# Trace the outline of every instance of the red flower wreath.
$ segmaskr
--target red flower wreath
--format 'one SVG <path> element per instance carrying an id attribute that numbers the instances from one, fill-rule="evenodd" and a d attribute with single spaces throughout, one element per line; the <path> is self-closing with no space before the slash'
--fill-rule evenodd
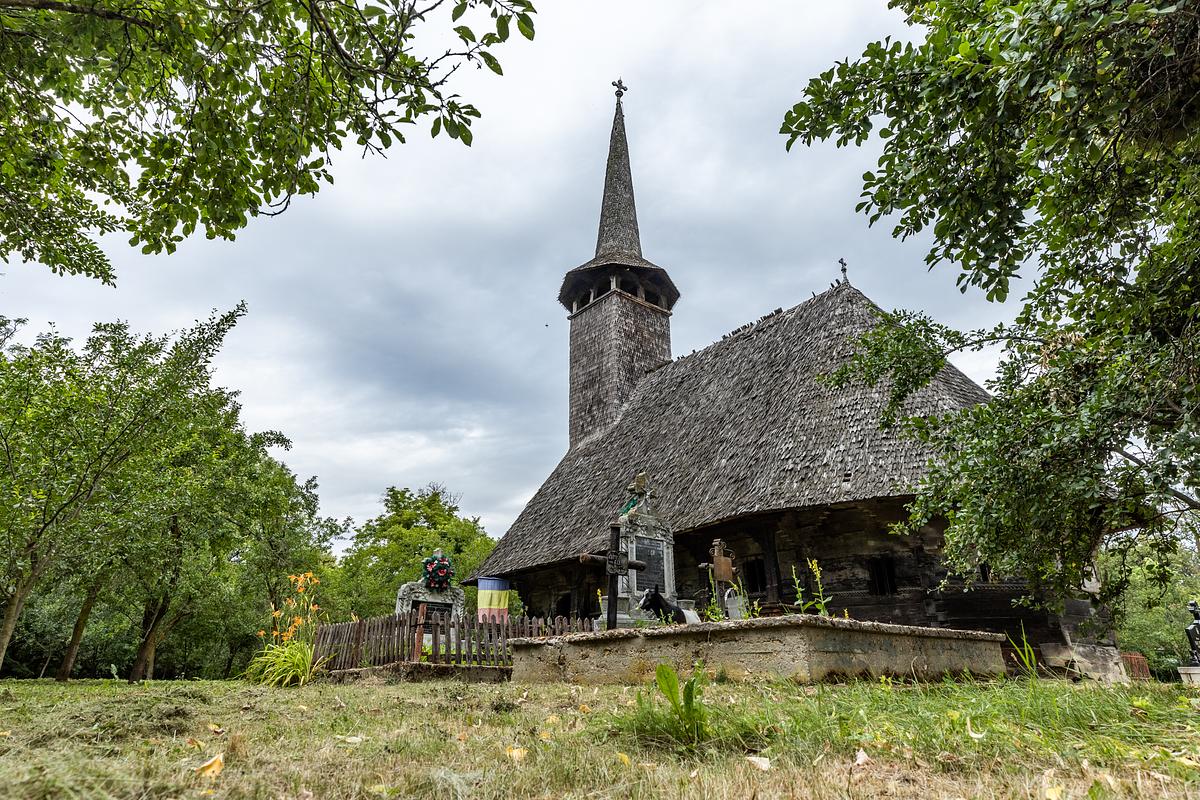
<path id="1" fill-rule="evenodd" d="M 438 592 L 443 592 L 450 587 L 451 580 L 454 575 L 454 570 L 451 560 L 446 556 L 431 556 L 423 560 L 424 581 L 426 588 Z"/>

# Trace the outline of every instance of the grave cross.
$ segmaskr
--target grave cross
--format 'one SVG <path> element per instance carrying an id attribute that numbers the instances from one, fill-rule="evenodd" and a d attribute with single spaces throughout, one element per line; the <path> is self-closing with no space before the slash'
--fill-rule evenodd
<path id="1" fill-rule="evenodd" d="M 723 612 L 729 613 L 725 606 L 722 585 L 727 584 L 731 586 L 736 582 L 737 567 L 734 566 L 734 553 L 721 538 L 713 540 L 709 553 L 711 562 L 698 564 L 699 568 L 709 570 L 711 587 L 716 595 L 717 602 Z"/>
<path id="2" fill-rule="evenodd" d="M 610 538 L 609 547 L 604 556 L 585 553 L 579 556 L 580 563 L 605 563 L 608 583 L 607 630 L 615 629 L 617 622 L 617 596 L 619 589 L 619 577 L 627 575 L 630 569 L 641 571 L 647 567 L 644 562 L 630 559 L 620 548 L 621 525 L 615 524 L 610 527 Z"/>

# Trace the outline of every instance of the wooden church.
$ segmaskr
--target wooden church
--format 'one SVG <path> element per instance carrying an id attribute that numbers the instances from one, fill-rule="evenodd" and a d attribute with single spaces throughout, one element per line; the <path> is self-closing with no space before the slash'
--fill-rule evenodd
<path id="1" fill-rule="evenodd" d="M 733 551 L 745 589 L 770 614 L 796 601 L 796 587 L 813 588 L 807 559 L 817 559 L 836 613 L 863 620 L 1016 632 L 1023 627 L 1032 643 L 1070 647 L 1076 624 L 1092 613 L 1090 601 L 1073 601 L 1064 617 L 1013 605 L 1025 587 L 980 574 L 969 592 L 957 581 L 943 588 L 942 527 L 930 526 L 907 538 L 889 533 L 889 526 L 901 518 L 931 454 L 921 444 L 879 426 L 885 399 L 880 389 L 866 385 L 834 390 L 819 380 L 850 357 L 855 339 L 877 323 L 877 306 L 846 280 L 792 308 L 773 312 L 691 355 L 672 359 L 669 321 L 681 294 L 666 270 L 642 257 L 622 107 L 618 90 L 595 256 L 566 274 L 558 298 L 570 317 L 569 449 L 476 574 L 508 579 L 531 615 L 596 616 L 606 581 L 603 567 L 580 562 L 580 553 L 604 553 L 611 526 L 628 498 L 626 486 L 636 472 L 649 475 L 655 512 L 670 527 L 674 542 L 674 587 L 678 597 L 703 602 L 709 586 L 703 564 L 714 539 L 723 539 Z M 938 413 L 988 401 L 985 391 L 950 364 L 910 401 L 914 413 Z"/>

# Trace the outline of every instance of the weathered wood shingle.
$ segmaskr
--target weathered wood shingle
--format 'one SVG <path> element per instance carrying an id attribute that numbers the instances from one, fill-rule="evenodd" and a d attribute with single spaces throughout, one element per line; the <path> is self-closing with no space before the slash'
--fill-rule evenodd
<path id="1" fill-rule="evenodd" d="M 847 282 L 839 285 L 793 308 L 771 315 L 689 356 L 682 357 L 643 377 L 613 427 L 569 451 L 518 517 L 477 574 L 501 576 L 605 549 L 608 529 L 627 497 L 624 488 L 636 472 L 647 471 L 657 496 L 656 507 L 678 533 L 744 514 L 907 494 L 921 476 L 931 454 L 920 444 L 879 427 L 885 398 L 882 389 L 860 385 L 836 391 L 818 380 L 851 356 L 854 339 L 878 323 L 877 306 Z M 950 365 L 910 401 L 913 413 L 942 412 L 986 401 L 985 391 Z"/>

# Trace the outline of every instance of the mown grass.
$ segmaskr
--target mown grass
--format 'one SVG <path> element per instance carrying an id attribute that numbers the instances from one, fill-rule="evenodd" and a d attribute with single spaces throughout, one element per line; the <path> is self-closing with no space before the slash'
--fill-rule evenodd
<path id="1" fill-rule="evenodd" d="M 711 734 L 695 746 L 679 744 L 659 716 L 666 704 L 638 709 L 635 687 L 473 686 L 456 683 L 327 685 L 278 690 L 235 682 L 160 683 L 136 687 L 101 680 L 70 684 L 0 681 L 0 797 L 21 800 L 47 798 L 481 798 L 544 797 L 657 798 L 1030 797 L 1037 798 L 1200 797 L 1200 695 L 1177 686 L 1143 685 L 1114 689 L 1057 682 L 950 683 L 914 686 L 863 682 L 809 688 L 783 683 L 748 685 L 710 683 L 703 691 Z M 225 768 L 209 778 L 195 771 L 220 752 Z M 767 772 L 745 759 L 750 755 L 770 760 Z"/>

